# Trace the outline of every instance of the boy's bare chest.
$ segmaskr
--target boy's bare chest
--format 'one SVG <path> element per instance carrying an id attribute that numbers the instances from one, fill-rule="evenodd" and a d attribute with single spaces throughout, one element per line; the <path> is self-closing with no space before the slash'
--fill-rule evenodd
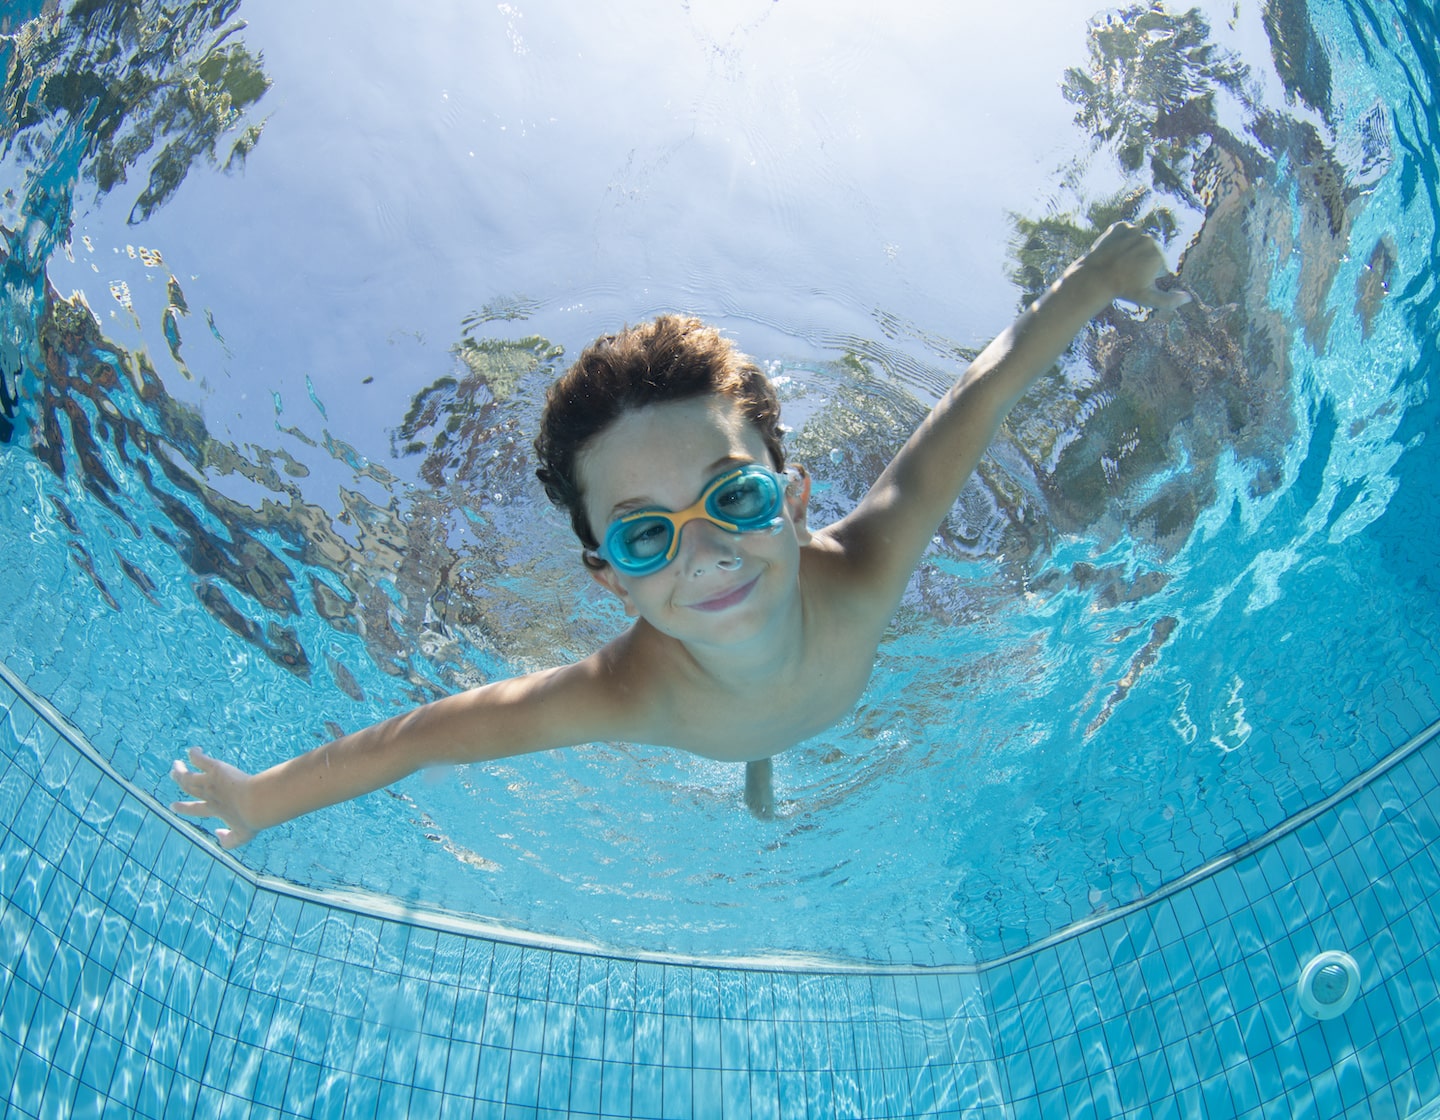
<path id="1" fill-rule="evenodd" d="M 666 744 L 714 759 L 746 761 L 769 757 L 820 733 L 848 714 L 866 686 L 874 660 L 875 643 L 866 636 L 841 642 L 829 634 L 828 639 L 809 643 L 801 664 L 773 677 L 759 679 L 744 687 L 714 684 L 671 690 L 655 711 Z"/>

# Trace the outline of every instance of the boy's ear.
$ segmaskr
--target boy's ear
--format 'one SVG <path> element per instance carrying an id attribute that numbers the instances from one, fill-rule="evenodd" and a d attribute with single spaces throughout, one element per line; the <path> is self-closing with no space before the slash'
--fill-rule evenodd
<path id="1" fill-rule="evenodd" d="M 638 617 L 638 610 L 618 578 L 614 568 L 607 563 L 603 568 L 588 568 L 593 579 L 620 600 L 628 617 Z"/>
<path id="2" fill-rule="evenodd" d="M 786 509 L 795 528 L 797 537 L 801 546 L 810 543 L 812 536 L 807 524 L 808 503 L 811 493 L 811 479 L 806 469 L 801 465 L 796 464 L 788 467 L 786 472 L 791 480 L 785 491 Z"/>

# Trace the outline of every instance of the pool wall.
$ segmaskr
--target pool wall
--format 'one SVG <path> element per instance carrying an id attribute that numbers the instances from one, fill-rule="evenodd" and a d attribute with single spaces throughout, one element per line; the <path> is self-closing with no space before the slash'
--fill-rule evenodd
<path id="1" fill-rule="evenodd" d="M 981 1116 L 1409 1117 L 1440 1100 L 1440 956 L 1440 757 L 1434 697 L 1420 682 L 1397 682 L 1389 701 L 1394 726 L 1372 729 L 1398 746 L 1384 761 L 1315 809 L 1133 906 L 1093 918 L 999 961 L 948 969 L 854 968 L 788 961 L 727 963 L 629 958 L 500 934 L 452 916 L 407 912 L 388 899 L 318 894 L 256 877 L 111 771 L 61 715 L 0 668 L 0 829 L 0 1076 L 11 1116 L 597 1116 L 678 1117 Z M 1300 1013 L 1293 989 L 1303 963 L 1327 947 L 1350 951 L 1362 967 L 1362 996 L 1344 1016 L 1321 1024 Z"/>

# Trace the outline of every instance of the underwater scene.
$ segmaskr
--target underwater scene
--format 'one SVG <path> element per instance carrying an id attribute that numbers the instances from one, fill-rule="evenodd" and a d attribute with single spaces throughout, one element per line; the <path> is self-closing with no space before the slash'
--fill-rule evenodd
<path id="1" fill-rule="evenodd" d="M 1337 791 L 1416 729 L 1394 727 L 1393 704 L 1440 642 L 1435 444 L 1440 206 L 1437 21 L 1428 4 L 1384 0 L 1146 3 L 1103 9 L 1033 0 L 997 12 L 934 3 L 892 7 L 799 0 L 698 0 L 621 5 L 361 3 L 328 13 L 266 0 L 21 2 L 0 13 L 0 554 L 0 658 L 80 729 L 123 777 L 169 803 L 171 763 L 193 745 L 253 772 L 438 696 L 587 655 L 627 624 L 581 564 L 579 544 L 536 480 L 533 443 L 545 389 L 594 336 L 674 310 L 714 321 L 772 376 L 783 400 L 787 455 L 813 475 L 812 526 L 843 517 L 972 357 L 1114 220 L 1133 221 L 1159 239 L 1192 302 L 1166 318 L 1119 304 L 1103 313 L 1015 409 L 913 577 L 861 701 L 837 726 L 775 758 L 775 820 L 745 811 L 743 766 L 617 741 L 428 773 L 269 831 L 237 853 L 256 872 L 623 951 L 921 965 L 987 962 L 1149 894 Z"/>

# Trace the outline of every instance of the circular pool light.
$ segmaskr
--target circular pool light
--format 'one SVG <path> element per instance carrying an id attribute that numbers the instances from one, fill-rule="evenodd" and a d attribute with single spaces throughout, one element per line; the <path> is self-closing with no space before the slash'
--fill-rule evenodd
<path id="1" fill-rule="evenodd" d="M 1307 1015 L 1319 1020 L 1328 1020 L 1343 1014 L 1353 1003 L 1360 991 L 1360 973 L 1358 963 L 1348 953 L 1332 950 L 1320 953 L 1308 962 L 1302 971 L 1298 985 L 1298 995 L 1301 1008 Z"/>

